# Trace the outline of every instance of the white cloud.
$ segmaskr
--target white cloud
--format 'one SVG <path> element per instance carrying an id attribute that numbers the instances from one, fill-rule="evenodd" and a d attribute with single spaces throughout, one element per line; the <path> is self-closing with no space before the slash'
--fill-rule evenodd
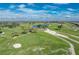
<path id="1" fill-rule="evenodd" d="M 7 20 L 11 20 L 13 19 L 8 19 L 9 18 L 15 18 L 13 20 L 34 20 L 32 21 L 37 20 L 53 20 L 64 19 L 64 17 L 71 18 L 72 18 L 72 14 L 71 11 L 63 11 L 59 13 L 56 12 L 58 11 L 52 11 L 52 13 L 58 13 L 55 15 L 53 15 L 48 12 L 50 11 L 44 10 L 36 10 L 28 8 L 25 8 L 25 4 L 24 7 L 21 3 L 21 5 L 18 6 L 20 6 L 17 10 L 23 11 L 25 13 L 14 13 L 13 11 L 7 10 L 0 10 L 0 18 L 3 17 L 3 18 L 7 18 L 7 19 Z M 73 18 L 75 18 L 74 16 Z M 79 17 L 79 14 L 78 15 Z M 5 17 L 5 15 L 6 15 L 6 16 Z"/>
<path id="2" fill-rule="evenodd" d="M 18 13 L 15 13 L 9 10 L 0 10 L 0 18 L 1 20 L 11 20 L 11 21 L 13 20 L 13 21 L 16 21 L 19 20 L 20 21 L 20 20 L 31 20 L 34 21 L 34 20 L 38 20 L 39 22 L 40 20 L 45 20 L 45 19 L 48 19 L 49 20 L 49 19 L 52 19 L 52 15 L 51 14 L 46 14 L 46 13 L 44 13 L 45 11 L 44 10 L 36 11 L 35 10 L 26 9 L 25 11 L 27 11 L 27 13 L 19 13 L 19 14 Z M 41 14 L 43 12 L 43 14 Z M 5 16 L 5 15 L 7 15 Z M 28 11 L 27 10 L 28 10 Z"/>
<path id="3" fill-rule="evenodd" d="M 36 6 L 35 5 L 34 3 L 28 3 L 28 5 L 32 6 Z"/>
<path id="4" fill-rule="evenodd" d="M 28 8 L 19 8 L 18 10 L 22 11 L 26 13 L 33 14 L 44 14 L 48 12 L 49 11 L 43 10 L 35 10 Z"/>
<path id="5" fill-rule="evenodd" d="M 53 10 L 58 8 L 60 7 L 50 5 L 46 5 L 42 8 L 47 9 L 52 9 Z"/>
<path id="6" fill-rule="evenodd" d="M 71 16 L 72 15 L 67 15 L 64 17 L 70 18 Z"/>
<path id="7" fill-rule="evenodd" d="M 65 15 L 71 15 L 73 13 L 70 11 L 63 11 L 58 14 Z"/>
<path id="8" fill-rule="evenodd" d="M 67 10 L 72 11 L 76 11 L 72 8 L 67 8 Z"/>
<path id="9" fill-rule="evenodd" d="M 21 4 L 20 6 L 19 4 L 19 8 L 25 8 L 27 6 L 25 4 Z"/>

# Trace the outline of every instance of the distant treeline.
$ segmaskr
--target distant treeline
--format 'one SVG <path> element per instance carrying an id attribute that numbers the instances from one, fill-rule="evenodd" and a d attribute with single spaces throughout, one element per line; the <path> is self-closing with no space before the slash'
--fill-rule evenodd
<path id="1" fill-rule="evenodd" d="M 53 23 L 66 22 L 75 23 L 79 23 L 79 21 L 0 21 L 0 23 Z"/>

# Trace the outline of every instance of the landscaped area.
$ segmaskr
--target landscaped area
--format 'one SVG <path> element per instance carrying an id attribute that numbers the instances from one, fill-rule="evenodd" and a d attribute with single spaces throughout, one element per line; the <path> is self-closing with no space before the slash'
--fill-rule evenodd
<path id="1" fill-rule="evenodd" d="M 78 45 L 79 40 L 78 35 L 79 37 L 79 30 L 74 31 L 74 29 L 70 28 L 73 27 L 71 23 L 64 23 L 61 28 L 61 25 L 59 28 L 59 23 L 21 23 L 17 24 L 16 22 L 13 26 L 13 23 L 5 23 L 7 24 L 2 23 L 0 26 L 0 54 L 3 55 L 18 55 L 16 54 L 21 55 L 66 55 L 75 54 L 79 54 L 79 43 Z M 45 32 L 48 30 L 47 29 L 49 29 L 50 33 L 49 32 Z M 64 37 L 66 36 L 69 38 Z M 76 40 L 76 42 L 73 41 Z M 78 37 L 73 37 L 76 36 Z M 70 27 L 68 26 L 72 26 Z M 75 36 L 72 36 L 73 35 Z"/>

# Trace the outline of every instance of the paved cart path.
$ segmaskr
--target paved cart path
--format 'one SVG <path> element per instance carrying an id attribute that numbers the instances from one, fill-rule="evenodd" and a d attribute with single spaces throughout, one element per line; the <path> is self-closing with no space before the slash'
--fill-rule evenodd
<path id="1" fill-rule="evenodd" d="M 79 44 L 79 41 L 78 41 L 74 39 L 72 39 L 65 35 L 57 33 L 56 31 L 53 31 L 49 29 L 47 29 L 43 32 L 46 32 L 55 36 L 59 36 L 60 37 L 65 38 L 75 43 Z"/>
<path id="2" fill-rule="evenodd" d="M 65 33 L 73 37 L 78 38 L 79 38 L 79 36 L 74 35 L 67 33 Z"/>
<path id="3" fill-rule="evenodd" d="M 70 42 L 67 40 L 62 38 L 66 38 L 71 39 L 69 37 L 58 33 L 49 29 L 46 29 L 44 32 L 48 33 L 55 36 L 59 38 L 68 44 L 69 44 L 70 48 L 69 47 L 69 51 L 71 55 L 75 55 L 76 53 L 75 52 L 74 45 Z"/>

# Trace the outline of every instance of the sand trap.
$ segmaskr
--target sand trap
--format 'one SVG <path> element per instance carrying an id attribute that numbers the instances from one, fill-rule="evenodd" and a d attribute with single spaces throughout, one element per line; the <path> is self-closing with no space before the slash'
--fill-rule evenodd
<path id="1" fill-rule="evenodd" d="M 1 32 L 3 33 L 0 33 L 2 35 L 6 34 L 4 33 L 6 32 Z"/>
<path id="2" fill-rule="evenodd" d="M 22 45 L 19 43 L 17 43 L 12 46 L 15 48 L 21 48 Z"/>
<path id="3" fill-rule="evenodd" d="M 2 32 L 2 34 L 5 34 L 5 32 Z"/>

